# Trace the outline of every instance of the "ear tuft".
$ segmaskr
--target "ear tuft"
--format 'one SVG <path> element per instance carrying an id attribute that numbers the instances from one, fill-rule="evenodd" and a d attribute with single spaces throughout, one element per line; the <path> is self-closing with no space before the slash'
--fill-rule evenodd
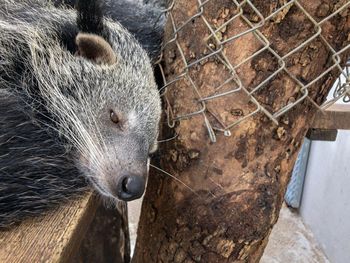
<path id="1" fill-rule="evenodd" d="M 114 51 L 108 42 L 101 37 L 95 34 L 79 33 L 76 37 L 76 43 L 78 50 L 76 54 L 78 56 L 80 56 L 92 61 L 99 65 L 111 65 L 115 64 L 117 60 L 116 55 Z"/>

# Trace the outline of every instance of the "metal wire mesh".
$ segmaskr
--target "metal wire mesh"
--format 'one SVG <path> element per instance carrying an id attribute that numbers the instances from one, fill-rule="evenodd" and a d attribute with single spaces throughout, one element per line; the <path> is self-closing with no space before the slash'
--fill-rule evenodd
<path id="1" fill-rule="evenodd" d="M 197 11 L 183 23 L 177 26 L 173 14 L 174 1 L 167 10 L 173 33 L 173 38 L 163 44 L 163 51 L 169 44 L 175 44 L 183 62 L 182 73 L 168 80 L 160 63 L 164 84 L 161 90 L 164 97 L 170 88 L 176 88 L 177 81 L 186 80 L 189 89 L 196 93 L 198 109 L 192 112 L 183 113 L 176 115 L 172 110 L 172 106 L 166 98 L 168 113 L 168 126 L 173 127 L 177 121 L 198 115 L 202 115 L 211 141 L 216 142 L 215 131 L 223 132 L 226 136 L 230 136 L 230 129 L 248 118 L 261 112 L 277 125 L 280 117 L 306 99 L 310 100 L 319 110 L 324 110 L 339 100 L 350 102 L 350 64 L 347 65 L 346 70 L 343 69 L 344 63 L 340 58 L 343 53 L 350 49 L 350 43 L 339 50 L 335 49 L 323 34 L 323 28 L 324 23 L 350 9 L 350 1 L 339 1 L 335 10 L 320 20 L 311 16 L 298 0 L 292 0 L 278 1 L 284 3 L 269 14 L 264 16 L 251 0 L 232 1 L 235 10 L 233 14 L 226 14 L 225 21 L 218 25 L 206 17 L 205 10 L 208 3 L 216 0 L 197 0 Z M 280 53 L 261 31 L 262 27 L 271 19 L 275 19 L 287 12 L 292 6 L 296 7 L 314 27 L 314 32 L 300 43 L 293 47 L 285 55 Z M 301 80 L 290 71 L 286 65 L 286 61 L 294 54 L 307 46 L 316 38 L 321 40 L 324 45 L 332 55 L 332 64 L 313 80 L 306 82 Z M 300 94 L 295 101 L 291 101 L 276 110 L 272 111 L 259 103 L 256 93 L 280 73 L 286 73 L 300 88 Z M 211 123 L 207 103 L 221 97 L 232 95 L 238 92 L 243 92 L 249 97 L 250 102 L 254 104 L 255 110 L 241 116 L 232 123 Z M 214 93 L 204 96 L 193 78 L 189 73 L 192 68 L 213 57 L 219 61 L 230 72 L 230 77 L 224 80 L 214 89 Z M 194 60 L 186 57 L 179 40 L 179 34 L 185 27 L 190 26 L 193 19 L 201 19 L 209 31 L 209 36 L 204 39 L 206 47 L 209 51 L 206 55 Z M 252 87 L 245 87 L 236 72 L 237 68 L 260 55 L 263 52 L 269 52 L 278 63 L 278 67 L 259 83 Z M 262 46 L 249 56 L 235 63 L 229 60 L 224 51 L 224 46 L 251 33 Z M 309 97 L 309 87 L 318 82 L 330 72 L 335 70 L 339 70 L 339 78 L 332 98 L 321 105 L 319 105 Z M 245 24 L 246 28 L 237 34 L 223 37 L 221 33 L 232 23 L 239 18 Z M 254 13 L 255 21 L 250 20 L 243 10 L 248 7 Z M 230 90 L 221 91 L 221 88 L 228 83 L 235 83 Z"/>

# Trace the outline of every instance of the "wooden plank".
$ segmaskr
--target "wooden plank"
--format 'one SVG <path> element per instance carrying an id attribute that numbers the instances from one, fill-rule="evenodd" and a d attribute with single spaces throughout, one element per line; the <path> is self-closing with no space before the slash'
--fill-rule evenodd
<path id="1" fill-rule="evenodd" d="M 330 106 L 330 107 L 325 110 L 327 111 L 335 111 L 340 112 L 338 111 L 343 112 L 350 112 L 350 103 L 348 104 L 334 104 Z"/>
<path id="2" fill-rule="evenodd" d="M 0 262 L 12 263 L 13 262 L 19 263 L 38 262 L 71 262 L 70 260 L 75 251 L 79 248 L 80 243 L 85 233 L 94 217 L 97 208 L 98 202 L 97 198 L 90 192 L 79 198 L 68 202 L 45 216 L 30 219 L 6 231 L 0 232 Z"/>
<path id="3" fill-rule="evenodd" d="M 336 140 L 338 131 L 335 129 L 318 129 L 312 128 L 310 129 L 309 129 L 306 135 L 307 138 L 311 140 L 318 141 L 334 141 Z"/>
<path id="4" fill-rule="evenodd" d="M 321 112 L 322 111 L 317 112 L 313 123 L 311 127 L 314 128 L 330 130 L 333 129 L 339 129 L 350 130 L 350 105 L 344 104 L 335 104 L 326 110 L 327 111 Z"/>
<path id="5" fill-rule="evenodd" d="M 81 244 L 80 247 L 74 257 L 70 259 L 70 263 L 95 262 L 101 262 L 130 263 L 130 245 L 127 212 L 127 204 L 122 202 L 118 204 L 118 209 L 113 206 L 107 206 L 102 202 L 100 202 L 93 220 L 88 229 L 84 239 Z"/>

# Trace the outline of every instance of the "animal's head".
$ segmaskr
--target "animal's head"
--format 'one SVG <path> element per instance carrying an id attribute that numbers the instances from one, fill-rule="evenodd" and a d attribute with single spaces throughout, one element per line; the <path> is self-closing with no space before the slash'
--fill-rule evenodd
<path id="1" fill-rule="evenodd" d="M 127 43 L 118 42 L 118 47 L 113 47 L 106 41 L 102 37 L 90 34 L 78 34 L 76 41 L 78 49 L 76 56 L 81 57 L 81 62 L 85 64 L 87 68 L 95 67 L 95 70 L 85 77 L 86 85 L 83 89 L 90 89 L 89 93 L 84 93 L 87 99 L 82 106 L 90 108 L 90 114 L 84 111 L 80 118 L 86 122 L 94 122 L 87 126 L 87 131 L 91 137 L 92 141 L 82 155 L 86 162 L 84 171 L 89 177 L 92 183 L 103 195 L 115 197 L 121 200 L 129 201 L 141 197 L 144 191 L 148 174 L 149 154 L 155 151 L 157 147 L 158 128 L 161 112 L 159 94 L 154 79 L 151 65 L 144 51 L 130 38 Z"/>
<path id="2" fill-rule="evenodd" d="M 155 151 L 157 146 L 158 128 L 161 112 L 160 96 L 154 79 L 152 67 L 146 53 L 133 38 L 120 26 L 116 24 L 115 35 L 111 35 L 109 43 L 99 36 L 91 34 L 78 34 L 76 38 L 77 52 L 73 54 L 53 47 L 48 58 L 42 59 L 40 55 L 33 59 L 37 64 L 40 60 L 43 65 L 36 65 L 38 79 L 41 92 L 48 104 L 48 108 L 53 114 L 62 133 L 76 150 L 77 154 L 77 162 L 82 172 L 102 195 L 128 201 L 141 197 L 144 191 L 147 179 L 149 162 L 149 154 Z"/>

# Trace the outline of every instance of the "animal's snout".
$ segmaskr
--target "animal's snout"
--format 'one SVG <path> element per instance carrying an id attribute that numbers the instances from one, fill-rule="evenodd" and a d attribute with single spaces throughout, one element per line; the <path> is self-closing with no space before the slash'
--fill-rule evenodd
<path id="1" fill-rule="evenodd" d="M 125 201 L 129 201 L 140 198 L 143 194 L 145 189 L 145 179 L 143 176 L 139 175 L 132 174 L 128 174 L 123 176 L 119 179 L 119 180 L 117 184 L 116 194 L 119 199 Z"/>

